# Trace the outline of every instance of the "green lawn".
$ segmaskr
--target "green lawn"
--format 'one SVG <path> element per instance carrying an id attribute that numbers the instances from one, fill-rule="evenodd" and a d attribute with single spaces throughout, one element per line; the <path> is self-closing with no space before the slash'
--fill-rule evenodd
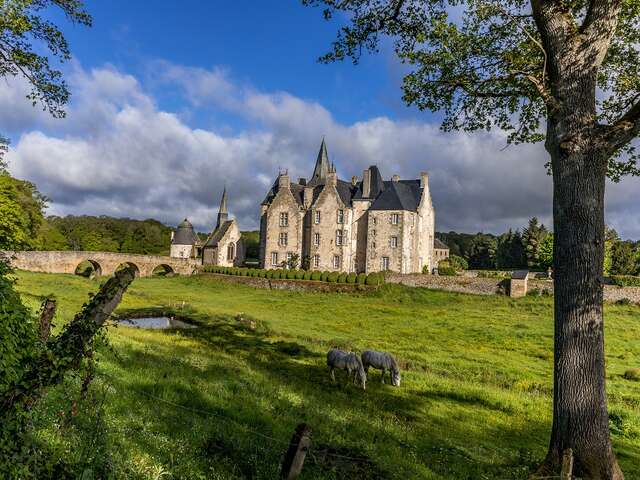
<path id="1" fill-rule="evenodd" d="M 544 455 L 549 436 L 552 383 L 552 302 L 547 298 L 483 297 L 393 286 L 361 294 L 319 294 L 261 290 L 224 283 L 207 276 L 137 279 L 124 298 L 122 309 L 185 304 L 203 328 L 177 331 L 146 331 L 127 328 L 108 328 L 109 347 L 100 348 L 97 374 L 88 397 L 72 409 L 72 402 L 79 397 L 81 378 L 75 378 L 49 393 L 38 408 L 38 440 L 75 473 L 85 471 L 86 478 L 145 478 L 187 479 L 276 478 L 281 455 L 297 423 L 307 422 L 313 430 L 313 442 L 302 479 L 380 478 L 415 479 L 524 479 Z M 611 427 L 616 452 L 627 478 L 640 478 L 640 383 L 622 378 L 625 370 L 640 366 L 640 307 L 611 305 L 606 308 L 607 364 Z M 404 369 L 401 388 L 379 384 L 379 372 L 370 373 L 366 393 L 345 382 L 345 375 L 338 375 L 339 385 L 332 385 L 325 363 L 325 353 L 332 345 L 357 350 L 372 348 L 394 352 Z M 18 287 L 28 303 L 37 309 L 42 295 L 56 293 L 60 304 L 58 327 L 70 319 L 99 283 L 80 277 L 19 272 Z M 258 329 L 250 330 L 234 320 L 238 312 L 257 319 Z M 355 462 L 339 455 L 364 459 Z"/>

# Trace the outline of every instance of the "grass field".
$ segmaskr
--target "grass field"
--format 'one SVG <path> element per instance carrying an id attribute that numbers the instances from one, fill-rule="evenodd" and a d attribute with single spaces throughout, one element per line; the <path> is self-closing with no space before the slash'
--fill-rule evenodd
<path id="1" fill-rule="evenodd" d="M 484 297 L 391 286 L 360 294 L 320 294 L 262 290 L 223 283 L 209 277 L 137 278 L 120 307 L 128 309 L 184 305 L 203 327 L 191 330 L 157 331 L 109 327 L 109 348 L 101 347 L 96 377 L 87 399 L 71 406 L 79 396 L 81 378 L 74 378 L 52 391 L 38 407 L 37 437 L 55 458 L 63 458 L 73 472 L 84 472 L 87 478 L 176 478 L 187 479 L 276 478 L 279 462 L 296 424 L 306 421 L 314 432 L 302 479 L 380 478 L 407 479 L 524 479 L 545 454 L 550 425 L 552 382 L 552 302 L 547 298 Z M 628 479 L 640 478 L 640 382 L 623 379 L 624 370 L 640 366 L 640 307 L 611 305 L 606 308 L 607 375 L 612 436 L 619 460 Z M 404 367 L 402 387 L 379 384 L 379 372 L 370 373 L 366 393 L 346 384 L 345 375 L 338 375 L 339 385 L 332 385 L 325 363 L 325 353 L 332 345 L 357 350 L 369 348 L 392 351 Z M 41 296 L 54 292 L 60 303 L 58 327 L 70 319 L 99 283 L 80 277 L 19 272 L 17 285 L 28 303 L 37 309 Z M 234 320 L 239 312 L 258 321 L 254 331 Z"/>

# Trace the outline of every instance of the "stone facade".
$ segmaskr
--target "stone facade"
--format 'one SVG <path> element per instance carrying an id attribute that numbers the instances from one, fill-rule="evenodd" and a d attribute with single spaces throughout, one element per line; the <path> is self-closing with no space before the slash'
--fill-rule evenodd
<path id="1" fill-rule="evenodd" d="M 297 266 L 320 270 L 370 273 L 383 270 L 391 270 L 403 273 L 421 272 L 424 266 L 430 271 L 435 265 L 433 256 L 435 215 L 429 190 L 428 174 L 424 173 L 417 180 L 402 180 L 395 175 L 390 181 L 383 181 L 378 168 L 374 165 L 364 171 L 362 179 L 354 177 L 348 182 L 338 179 L 335 167 L 329 163 L 326 145 L 323 139 L 311 180 L 300 179 L 294 184 L 286 172 L 280 174 L 261 206 L 260 241 L 260 260 L 263 268 L 274 268 L 293 263 L 287 260 L 298 259 Z"/>
<path id="2" fill-rule="evenodd" d="M 175 258 L 199 258 L 201 254 L 202 243 L 195 232 L 191 223 L 185 218 L 172 234 L 170 250 L 170 257 Z"/>
<path id="3" fill-rule="evenodd" d="M 236 219 L 229 220 L 227 204 L 228 203 L 226 188 L 223 192 L 222 198 L 215 228 L 206 241 L 202 250 L 202 265 L 208 265 L 225 266 L 229 267 L 243 265 L 245 258 L 245 250 L 240 229 Z"/>

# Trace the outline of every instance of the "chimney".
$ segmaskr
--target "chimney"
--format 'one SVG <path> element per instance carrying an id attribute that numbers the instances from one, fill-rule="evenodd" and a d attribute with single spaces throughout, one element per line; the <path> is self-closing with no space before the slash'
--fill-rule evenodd
<path id="1" fill-rule="evenodd" d="M 356 186 L 358 181 L 358 177 L 356 176 L 352 176 L 351 182 L 352 186 Z"/>
<path id="2" fill-rule="evenodd" d="M 363 184 L 362 182 L 363 197 L 367 198 L 370 196 L 371 188 L 371 173 L 369 169 L 365 169 L 363 172 Z"/>
<path id="3" fill-rule="evenodd" d="M 400 176 L 398 175 L 393 175 L 391 179 L 394 182 L 399 182 L 400 180 Z"/>
<path id="4" fill-rule="evenodd" d="M 288 174 L 284 173 L 285 174 L 280 174 L 278 178 L 278 188 L 281 189 L 290 189 L 290 180 Z"/>
<path id="5" fill-rule="evenodd" d="M 304 188 L 303 199 L 303 203 L 304 201 L 305 208 L 309 208 L 311 206 L 313 199 L 313 192 L 314 188 L 312 187 L 307 186 Z"/>
<path id="6" fill-rule="evenodd" d="M 421 172 L 420 175 L 420 188 L 428 188 L 429 178 L 429 176 L 427 172 Z"/>
<path id="7" fill-rule="evenodd" d="M 337 184 L 337 174 L 333 168 L 328 174 L 327 172 L 326 180 L 326 184 L 335 187 Z"/>

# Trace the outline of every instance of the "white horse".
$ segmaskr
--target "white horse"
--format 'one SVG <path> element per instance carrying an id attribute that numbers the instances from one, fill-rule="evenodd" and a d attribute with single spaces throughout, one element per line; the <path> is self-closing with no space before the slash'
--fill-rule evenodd
<path id="1" fill-rule="evenodd" d="M 390 371 L 391 382 L 393 386 L 400 386 L 401 377 L 400 370 L 394 357 L 390 353 L 367 350 L 362 353 L 362 364 L 367 374 L 370 366 L 376 369 L 382 370 L 382 376 L 381 380 L 384 385 L 384 377 L 387 371 Z"/>
<path id="2" fill-rule="evenodd" d="M 327 364 L 330 369 L 331 378 L 335 383 L 335 369 L 346 370 L 349 377 L 353 377 L 353 382 L 356 386 L 356 378 L 357 378 L 362 389 L 365 390 L 366 386 L 366 373 L 360 358 L 354 352 L 346 352 L 335 348 L 328 351 L 327 356 Z"/>

